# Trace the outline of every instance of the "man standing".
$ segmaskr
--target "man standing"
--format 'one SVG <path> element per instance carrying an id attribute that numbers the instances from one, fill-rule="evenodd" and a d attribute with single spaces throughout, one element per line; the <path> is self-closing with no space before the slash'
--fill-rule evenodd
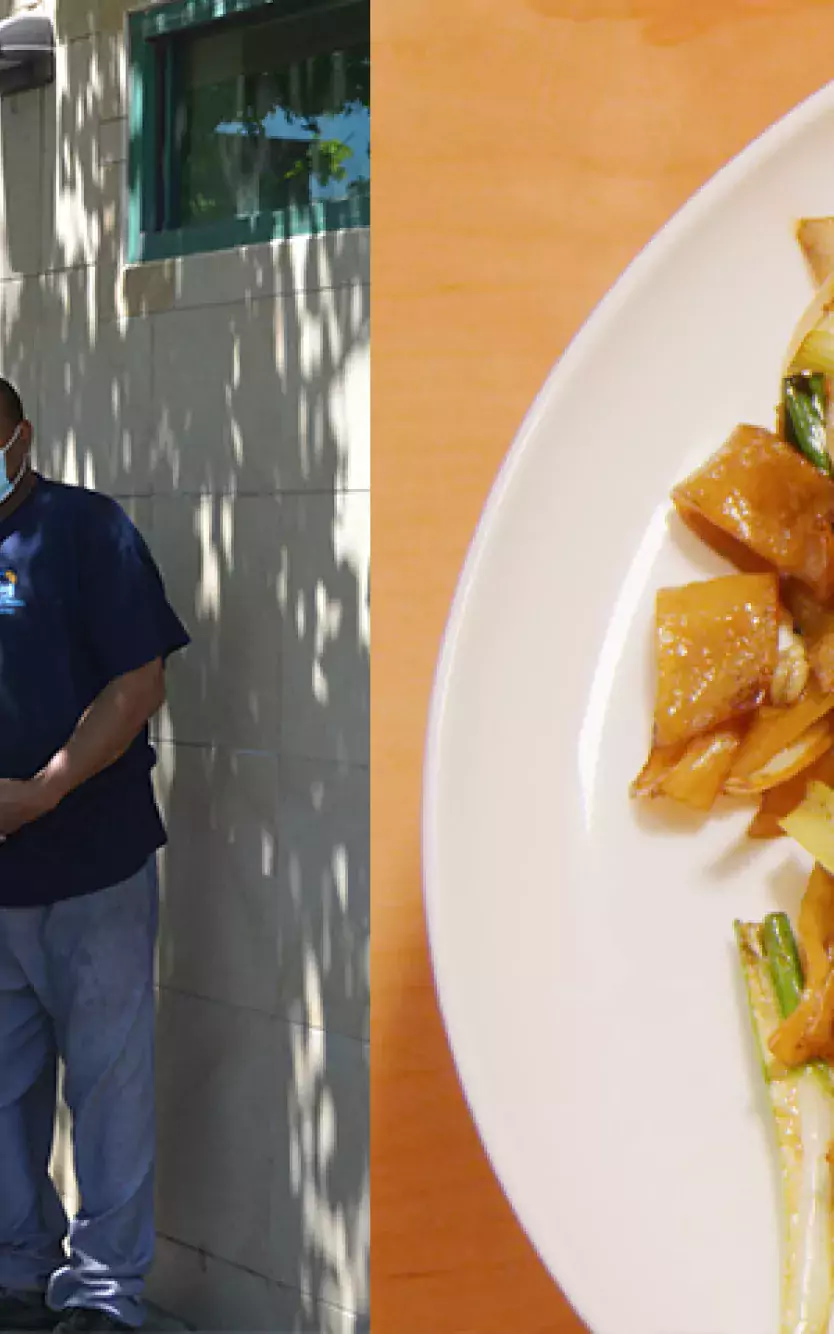
<path id="1" fill-rule="evenodd" d="M 154 956 L 158 905 L 155 860 L 165 836 L 150 782 L 154 758 L 146 724 L 164 701 L 164 663 L 171 653 L 186 646 L 189 638 L 168 603 L 159 573 L 142 539 L 116 502 L 94 492 L 45 480 L 29 466 L 32 431 L 15 388 L 0 378 L 0 1330 L 100 1331 L 140 1327 L 143 1319 L 142 1292 L 154 1249 Z M 58 1056 L 65 1062 L 65 1097 L 72 1115 L 80 1210 L 70 1225 L 48 1173 L 55 1117 Z"/>

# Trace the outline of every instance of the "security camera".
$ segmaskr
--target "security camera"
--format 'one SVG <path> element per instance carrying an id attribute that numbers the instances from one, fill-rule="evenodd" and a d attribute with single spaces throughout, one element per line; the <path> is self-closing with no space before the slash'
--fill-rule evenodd
<path id="1" fill-rule="evenodd" d="M 43 15 L 20 14 L 0 22 L 0 97 L 41 87 L 53 82 L 55 75 L 55 46 L 53 25 L 50 19 Z"/>

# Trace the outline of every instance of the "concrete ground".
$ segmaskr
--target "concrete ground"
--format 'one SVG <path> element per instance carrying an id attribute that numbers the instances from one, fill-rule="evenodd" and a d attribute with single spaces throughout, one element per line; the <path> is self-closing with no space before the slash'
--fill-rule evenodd
<path id="1" fill-rule="evenodd" d="M 178 1319 L 167 1314 L 149 1303 L 146 1322 L 143 1328 L 143 1334 L 171 1334 L 175 1331 L 188 1331 L 190 1327 Z"/>

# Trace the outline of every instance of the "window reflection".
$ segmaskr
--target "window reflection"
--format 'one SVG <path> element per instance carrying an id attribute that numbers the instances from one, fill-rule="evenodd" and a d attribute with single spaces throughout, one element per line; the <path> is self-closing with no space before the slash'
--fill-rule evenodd
<path id="1" fill-rule="evenodd" d="M 368 193 L 370 173 L 370 61 L 366 5 L 357 3 L 341 9 L 235 27 L 191 38 L 182 53 L 180 76 L 181 139 L 179 209 L 181 225 L 205 224 L 232 217 L 346 200 Z"/>

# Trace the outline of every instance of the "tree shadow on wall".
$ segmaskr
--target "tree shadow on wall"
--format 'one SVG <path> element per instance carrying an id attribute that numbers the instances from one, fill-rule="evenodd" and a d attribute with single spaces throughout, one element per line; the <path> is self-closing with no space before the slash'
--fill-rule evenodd
<path id="1" fill-rule="evenodd" d="M 170 670 L 169 705 L 158 723 L 159 789 L 169 822 L 159 960 L 159 1255 L 152 1291 L 171 1310 L 203 1329 L 342 1330 L 345 1312 L 368 1309 L 368 937 L 369 927 L 367 466 L 350 455 L 345 423 L 367 414 L 368 234 L 342 233 L 280 247 L 194 257 L 179 268 L 174 308 L 126 320 L 116 316 L 124 163 L 99 151 L 118 137 L 100 113 L 115 108 L 111 54 L 83 36 L 61 51 L 57 87 L 5 101 L 0 118 L 6 250 L 0 317 L 0 371 L 18 384 L 37 429 L 39 466 L 50 476 L 95 486 L 118 497 L 145 534 L 163 570 L 171 599 L 193 634 L 193 646 Z M 66 1172 L 66 1140 L 56 1154 L 56 1173 Z"/>

